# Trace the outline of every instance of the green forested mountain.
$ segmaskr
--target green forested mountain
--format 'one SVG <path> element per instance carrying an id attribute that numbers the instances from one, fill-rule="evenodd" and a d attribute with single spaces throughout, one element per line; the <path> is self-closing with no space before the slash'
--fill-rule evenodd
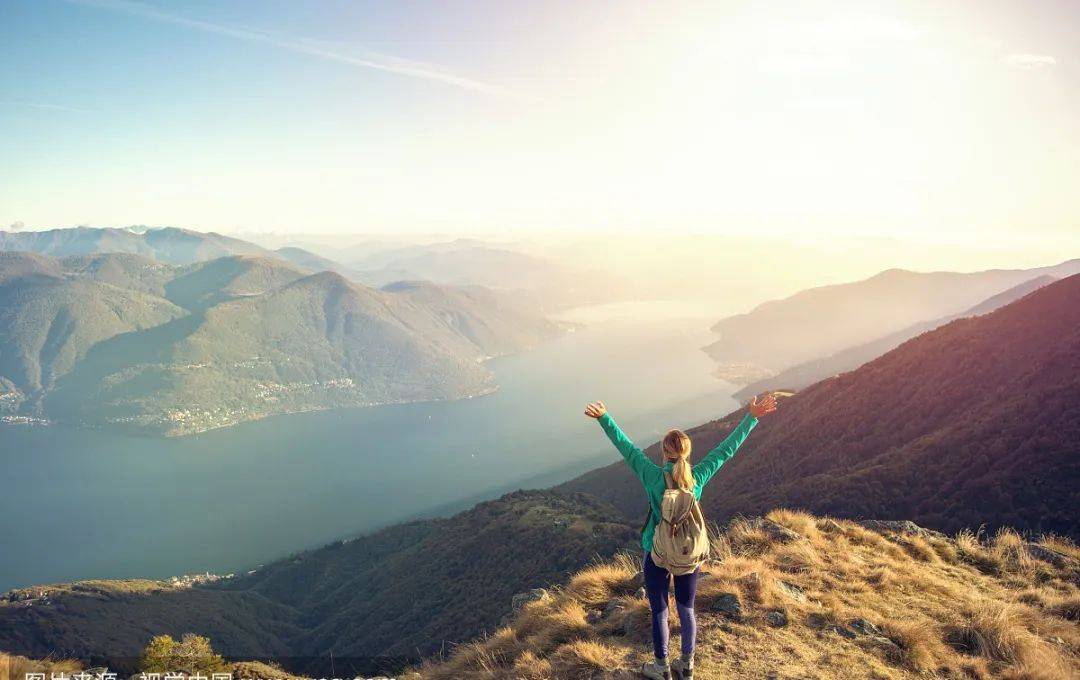
<path id="1" fill-rule="evenodd" d="M 472 396 L 495 388 L 482 359 L 523 349 L 560 330 L 534 307 L 505 293 L 408 283 L 381 291 L 355 284 L 332 272 L 308 274 L 277 258 L 230 256 L 175 267 L 129 253 L 78 255 L 57 259 L 29 253 L 8 252 L 0 256 L 0 406 L 6 414 L 93 425 L 109 424 L 155 433 L 186 434 L 271 414 L 333 407 Z"/>
<path id="2" fill-rule="evenodd" d="M 0 650 L 34 656 L 103 654 L 133 658 L 153 635 L 192 632 L 210 636 L 218 651 L 234 657 L 293 656 L 412 656 L 437 652 L 444 643 L 465 640 L 493 628 L 510 611 L 513 594 L 563 581 L 568 574 L 598 558 L 631 546 L 637 537 L 633 528 L 613 520 L 617 511 L 589 497 L 523 490 L 483 504 L 450 518 L 411 522 L 286 558 L 247 574 L 206 586 L 182 587 L 161 581 L 99 581 L 39 586 L 12 591 L 0 599 Z"/>
<path id="3" fill-rule="evenodd" d="M 94 346 L 108 339 L 156 327 L 183 316 L 185 311 L 167 300 L 135 289 L 123 288 L 89 278 L 66 276 L 57 262 L 43 258 L 10 254 L 0 260 L 0 383 L 5 387 L 0 399 L 0 408 L 7 412 L 23 412 L 35 415 L 41 412 L 41 398 L 80 362 Z"/>

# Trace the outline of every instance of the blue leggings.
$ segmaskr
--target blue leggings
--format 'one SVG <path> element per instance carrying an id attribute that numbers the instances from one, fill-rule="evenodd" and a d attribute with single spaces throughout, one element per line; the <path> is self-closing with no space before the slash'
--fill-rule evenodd
<path id="1" fill-rule="evenodd" d="M 646 590 L 650 604 L 651 611 L 652 633 L 655 656 L 659 659 L 667 658 L 669 636 L 668 619 L 669 572 L 655 565 L 649 552 L 645 554 L 643 572 Z M 700 568 L 689 574 L 674 577 L 674 587 L 676 604 L 681 626 L 681 650 L 684 655 L 693 654 L 696 637 L 696 621 L 694 605 Z"/>

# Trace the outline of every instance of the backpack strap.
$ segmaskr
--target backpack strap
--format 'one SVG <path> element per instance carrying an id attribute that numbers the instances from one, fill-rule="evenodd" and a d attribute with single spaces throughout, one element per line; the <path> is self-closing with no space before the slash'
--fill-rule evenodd
<path id="1" fill-rule="evenodd" d="M 696 498 L 692 506 L 692 512 L 696 518 L 701 524 L 702 526 L 706 526 L 705 520 L 699 503 Z"/>
<path id="2" fill-rule="evenodd" d="M 639 533 L 643 535 L 649 526 L 653 516 L 651 503 L 650 503 L 647 515 Z M 678 488 L 675 483 L 670 473 L 665 471 L 664 473 L 665 485 L 666 489 L 674 489 Z"/>
<path id="3" fill-rule="evenodd" d="M 645 533 L 651 522 L 652 516 L 652 507 L 650 502 L 648 512 L 644 522 L 639 532 L 643 537 Z"/>

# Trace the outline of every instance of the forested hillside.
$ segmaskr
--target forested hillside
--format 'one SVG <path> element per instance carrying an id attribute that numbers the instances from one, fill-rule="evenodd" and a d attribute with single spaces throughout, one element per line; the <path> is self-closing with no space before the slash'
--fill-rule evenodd
<path id="1" fill-rule="evenodd" d="M 0 263 L 0 415 L 77 424 L 118 426 L 148 433 L 187 434 L 276 413 L 473 396 L 495 389 L 492 375 L 481 362 L 490 357 L 520 351 L 560 332 L 561 327 L 545 318 L 538 306 L 507 292 L 410 283 L 379 290 L 353 283 L 334 272 L 308 273 L 274 257 L 227 256 L 176 267 L 132 253 L 72 255 L 60 259 L 24 252 L 3 252 Z"/>
<path id="2" fill-rule="evenodd" d="M 513 594 L 559 582 L 591 561 L 632 547 L 637 535 L 633 528 L 614 520 L 619 512 L 591 498 L 532 491 L 513 493 L 450 518 L 412 522 L 289 557 L 245 575 L 207 586 L 185 587 L 162 581 L 99 581 L 39 586 L 12 591 L 0 599 L 0 650 L 30 656 L 107 654 L 131 658 L 155 635 L 194 632 L 211 637 L 218 651 L 233 657 L 251 658 L 272 655 L 298 657 L 360 657 L 383 656 L 413 657 L 438 651 L 445 643 L 466 640 L 494 627 L 510 611 Z"/>
<path id="3" fill-rule="evenodd" d="M 1078 536 L 1080 497 L 1080 410 L 1074 397 L 1080 389 L 1080 279 L 1079 275 L 1058 281 L 988 315 L 958 320 L 918 337 L 854 371 L 815 384 L 781 403 L 779 411 L 757 427 L 738 454 L 718 473 L 702 500 L 709 517 L 720 522 L 737 514 L 756 514 L 781 505 L 847 517 L 902 518 L 943 530 L 1006 526 Z M 591 493 L 621 508 L 634 518 L 643 514 L 639 488 L 621 462 L 575 479 L 560 488 Z M 688 431 L 700 456 L 728 433 L 742 414 L 733 415 Z M 617 418 L 617 400 L 608 402 Z"/>

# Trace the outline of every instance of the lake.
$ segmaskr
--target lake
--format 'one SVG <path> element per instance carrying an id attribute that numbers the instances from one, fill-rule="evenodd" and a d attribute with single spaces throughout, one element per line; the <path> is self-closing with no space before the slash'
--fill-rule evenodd
<path id="1" fill-rule="evenodd" d="M 513 489 L 547 487 L 619 458 L 594 422 L 581 415 L 585 402 L 602 398 L 627 432 L 645 447 L 671 427 L 690 427 L 734 410 L 733 386 L 710 377 L 713 364 L 700 348 L 714 338 L 707 328 L 717 316 L 680 317 L 688 311 L 652 304 L 636 318 L 625 305 L 576 310 L 566 317 L 591 323 L 523 354 L 491 361 L 499 391 L 476 399 L 285 415 L 180 439 L 157 439 L 58 427 L 0 426 L 0 474 L 6 482 L 0 501 L 0 591 L 27 585 L 92 578 L 160 578 L 188 573 L 243 571 L 294 552 L 410 518 L 448 514 Z"/>

